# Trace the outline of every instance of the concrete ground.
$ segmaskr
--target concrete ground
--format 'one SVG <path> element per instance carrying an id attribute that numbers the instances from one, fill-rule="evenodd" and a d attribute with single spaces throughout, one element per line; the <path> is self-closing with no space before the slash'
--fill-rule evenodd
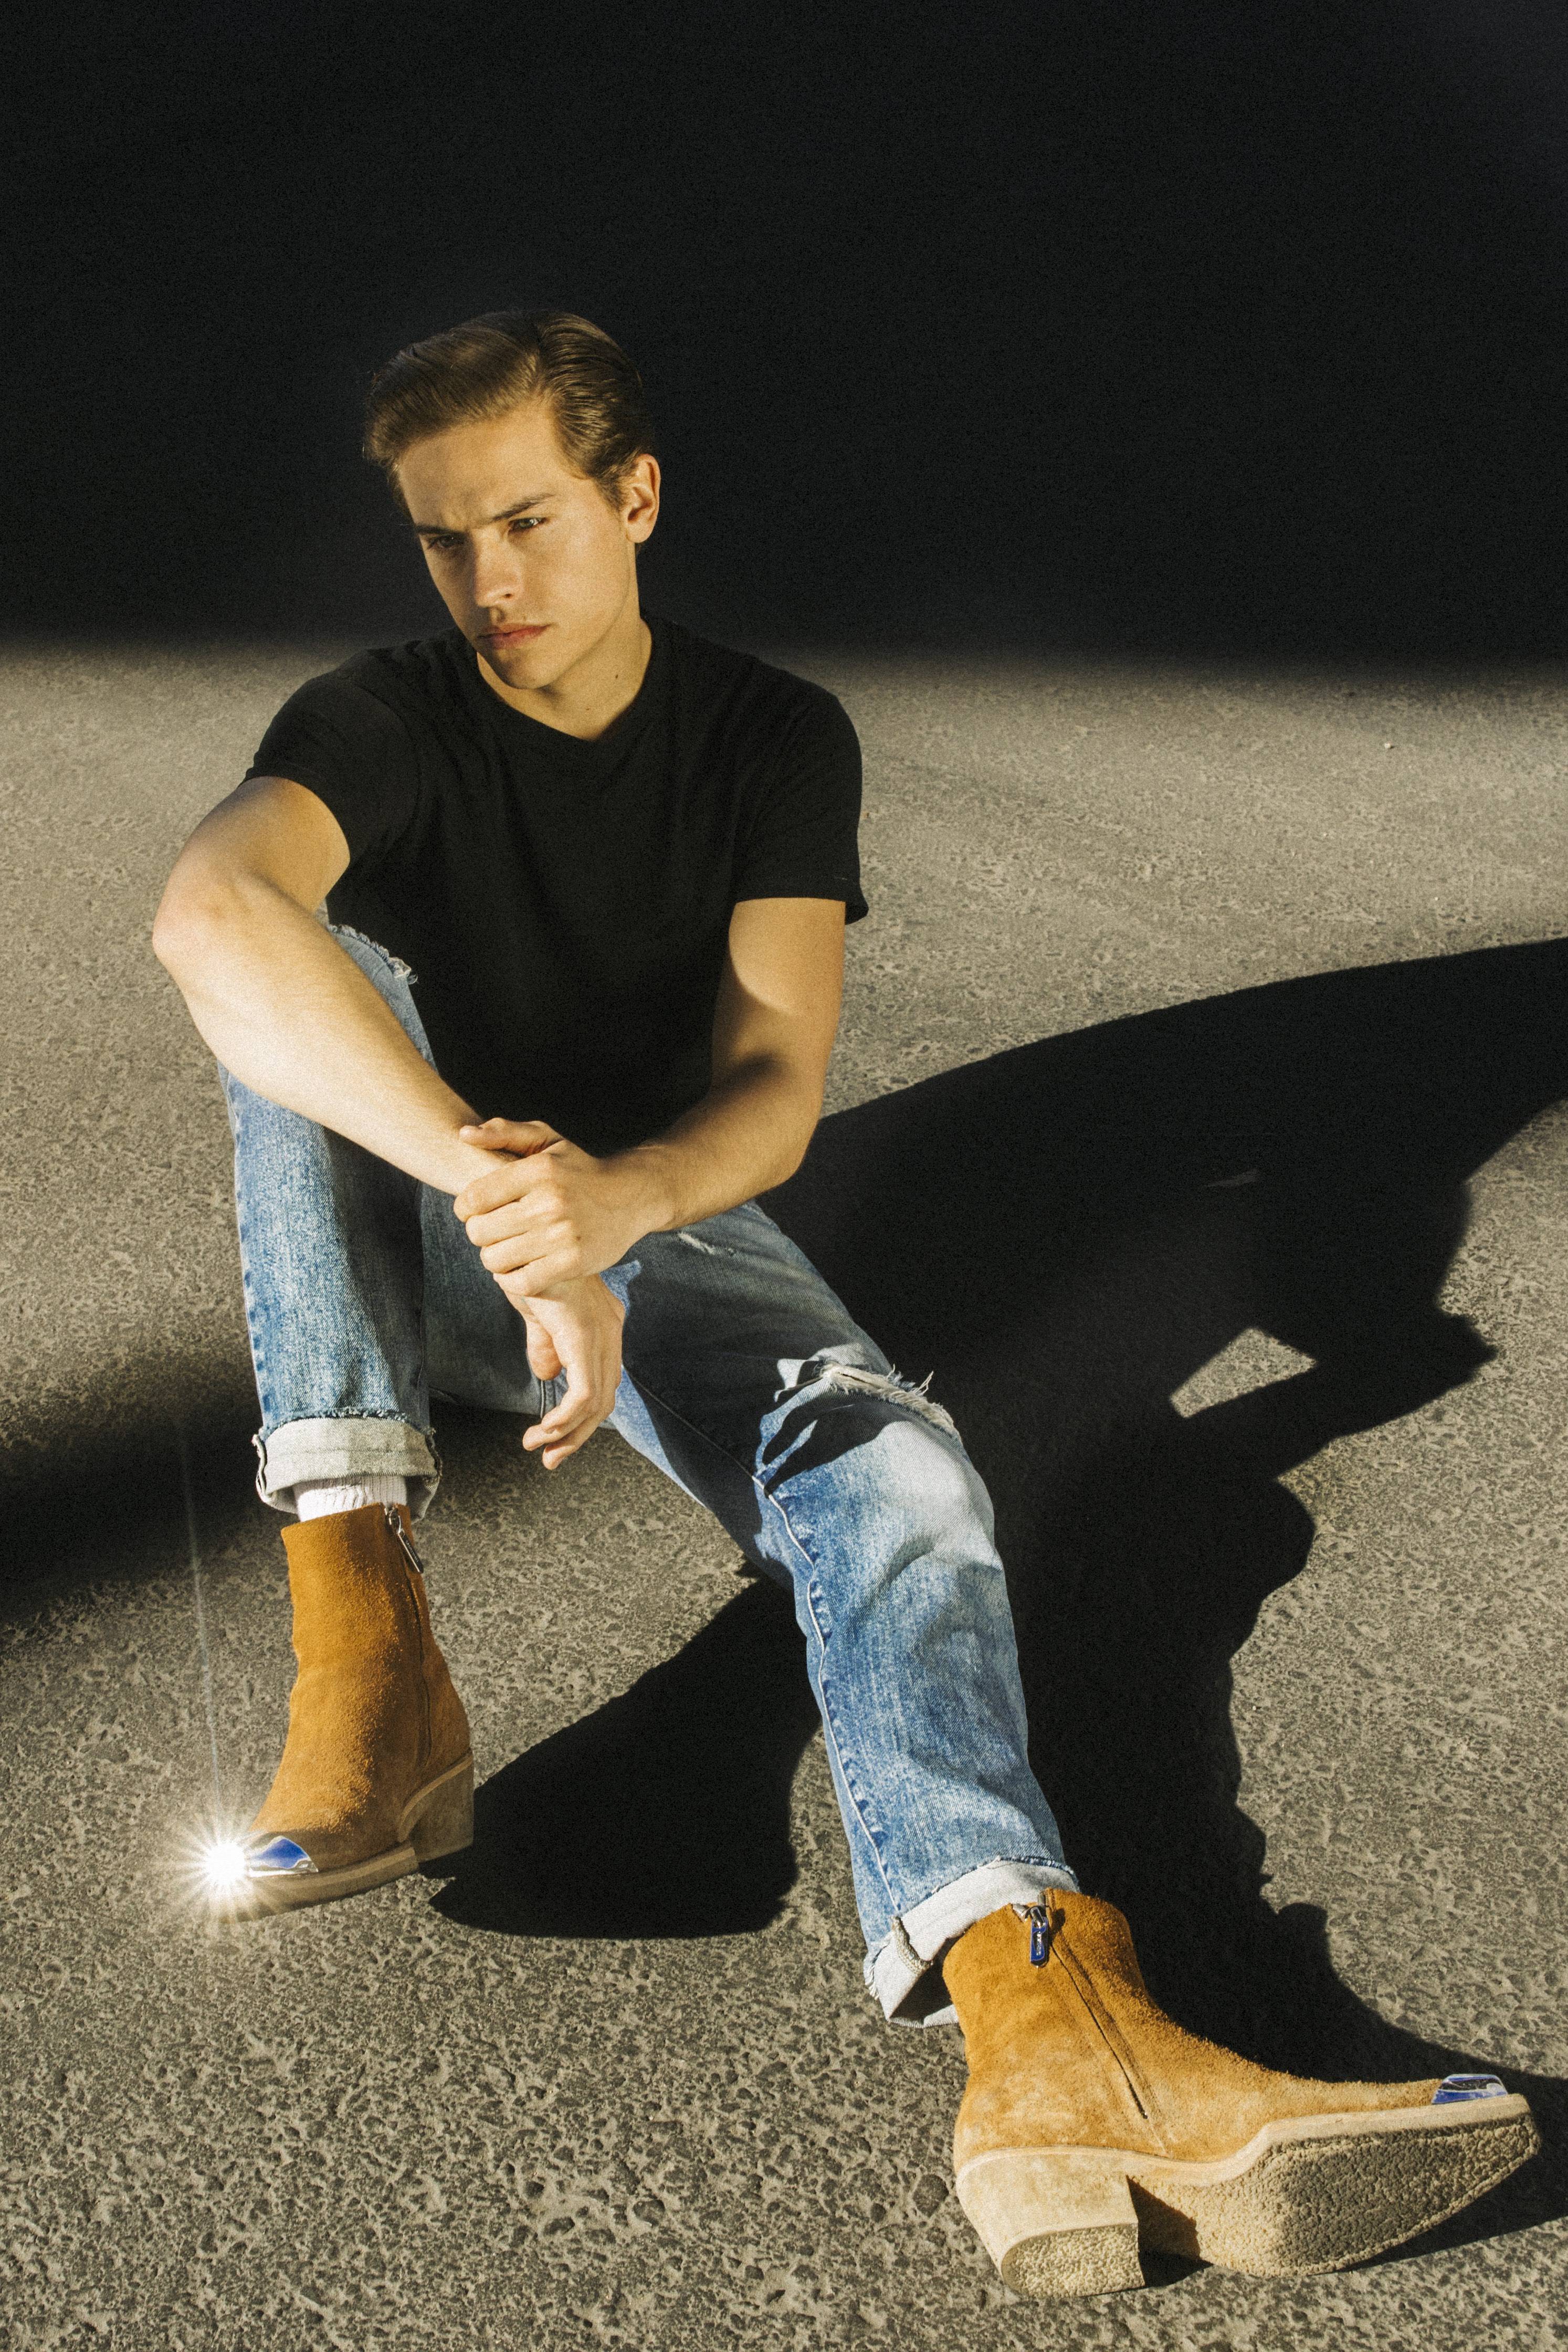
<path id="1" fill-rule="evenodd" d="M 15 650 L 5 659 L 5 1500 L 3 2341 L 16 2347 L 1539 2347 L 1568 2341 L 1564 1890 L 1568 1242 L 1564 958 L 1563 913 L 1565 678 L 1271 676 L 1106 665 L 792 656 L 841 694 L 866 743 L 869 920 L 856 930 L 830 1113 L 805 1173 L 776 1207 L 905 1369 L 955 1410 L 998 1505 L 1040 1766 L 1083 1875 L 1129 1909 L 1152 1984 L 1184 2020 L 1263 2057 L 1330 2074 L 1496 2066 L 1536 2100 L 1547 2155 L 1431 2238 L 1349 2274 L 1279 2284 L 1165 2263 L 1143 2294 L 1055 2307 L 1018 2302 L 992 2273 L 952 2196 L 948 2137 L 964 2067 L 956 2035 L 890 2031 L 863 1998 L 848 1872 L 789 1612 L 695 1508 L 608 1434 L 550 1478 L 500 1419 L 447 1417 L 447 1485 L 425 1533 L 435 1619 L 473 1717 L 482 1780 L 478 1843 L 460 1872 L 243 1931 L 204 1925 L 181 1872 L 210 1820 L 246 1818 L 271 1775 L 290 1676 L 280 1542 L 249 1486 L 252 1418 L 220 1099 L 206 1055 L 146 945 L 160 880 L 190 823 L 236 779 L 275 705 L 334 648 Z"/>

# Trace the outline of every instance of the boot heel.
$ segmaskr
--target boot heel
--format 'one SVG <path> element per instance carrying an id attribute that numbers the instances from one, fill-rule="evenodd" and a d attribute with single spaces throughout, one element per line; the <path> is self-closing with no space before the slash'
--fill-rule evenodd
<path id="1" fill-rule="evenodd" d="M 1020 2295 L 1037 2297 L 1095 2294 L 1139 2287 L 1145 2282 L 1139 2260 L 1137 2216 L 1124 2171 L 1095 2149 L 1059 2148 L 998 2151 L 977 2158 L 964 2168 L 957 2179 L 958 2200 L 1009 2287 Z"/>
<path id="2" fill-rule="evenodd" d="M 474 1780 L 472 1758 L 467 1758 L 425 1793 L 420 1811 L 405 1832 L 419 1863 L 434 1860 L 471 1845 L 474 1835 Z"/>

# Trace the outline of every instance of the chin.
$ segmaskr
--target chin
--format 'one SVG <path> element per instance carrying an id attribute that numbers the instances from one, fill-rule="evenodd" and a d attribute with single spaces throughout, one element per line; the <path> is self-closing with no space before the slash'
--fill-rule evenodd
<path id="1" fill-rule="evenodd" d="M 494 673 L 508 685 L 534 687 L 549 684 L 564 666 L 558 646 L 552 642 L 557 633 L 553 630 L 531 646 L 499 648 L 477 642 L 476 648 Z"/>

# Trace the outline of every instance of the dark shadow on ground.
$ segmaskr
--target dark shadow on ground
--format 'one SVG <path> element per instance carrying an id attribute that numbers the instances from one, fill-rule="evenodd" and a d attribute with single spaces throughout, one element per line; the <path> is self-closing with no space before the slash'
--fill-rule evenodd
<path id="1" fill-rule="evenodd" d="M 193 1528 L 204 1563 L 254 1528 L 256 1457 L 250 1443 L 257 1414 L 246 1364 L 211 1382 L 161 1378 L 159 1365 L 131 1367 L 61 1405 L 48 1422 L 0 1458 L 0 1618 L 29 1614 L 51 1591 L 107 1576 L 141 1577 L 188 1564 Z"/>
<path id="2" fill-rule="evenodd" d="M 1315 1530 L 1279 1475 L 1339 1434 L 1392 1421 L 1464 1381 L 1492 1352 L 1482 1336 L 1436 1302 L 1467 1217 L 1466 1178 L 1542 1108 L 1568 1093 L 1568 942 L 1552 941 L 1289 982 L 1054 1038 L 959 1069 L 823 1123 L 804 1171 L 768 1204 L 905 1371 L 935 1379 L 993 1494 L 1014 1602 L 1038 1767 L 1082 1876 L 1128 1911 L 1151 1985 L 1182 2021 L 1267 2063 L 1325 2075 L 1418 2076 L 1495 2059 L 1434 2048 L 1377 2019 L 1337 1979 L 1321 1914 L 1266 1902 L 1263 1836 L 1239 1808 L 1230 1668 L 1266 1598 L 1304 1566 Z M 1184 1420 L 1169 1400 L 1199 1366 L 1252 1326 L 1313 1358 L 1313 1370 Z M 1448 2241 L 1563 2211 L 1568 2182 L 1549 2159 L 1447 2228 Z M 1568 2119 L 1562 2084 L 1513 2076 L 1560 2147 Z"/>
<path id="3" fill-rule="evenodd" d="M 1185 2022 L 1265 2062 L 1312 2074 L 1400 2078 L 1490 2065 L 1498 2055 L 1439 2048 L 1384 2022 L 1338 1979 L 1320 1912 L 1266 1902 L 1263 1836 L 1238 1805 L 1240 1768 L 1230 1722 L 1231 1665 L 1267 1596 L 1301 1571 L 1313 1523 L 1278 1477 L 1337 1435 L 1392 1421 L 1465 1381 L 1493 1351 L 1437 1297 L 1467 1219 L 1466 1177 L 1568 1087 L 1568 943 L 1555 941 L 1289 982 L 1054 1038 L 962 1068 L 825 1121 L 803 1171 L 769 1205 L 904 1370 L 936 1377 L 992 1491 L 1013 1591 L 1038 1766 L 1083 1879 L 1127 1909 L 1153 1988 Z M 481 1797 L 479 1843 L 442 1906 L 476 1925 L 562 1936 L 733 1932 L 766 1920 L 789 1885 L 788 1779 L 811 1723 L 799 1647 L 782 1597 L 760 1591 L 731 1603 L 697 1641 L 622 1697 L 506 1769 Z M 1252 1326 L 1313 1358 L 1312 1370 L 1186 1419 L 1170 1399 L 1195 1370 Z M 1550 2157 L 1438 2233 L 1444 2243 L 1526 2225 L 1568 2209 L 1568 2182 Z M 1511 2073 L 1556 2146 L 1568 2137 L 1563 2085 Z"/>
<path id="4" fill-rule="evenodd" d="M 740 1933 L 768 1925 L 796 1874 L 789 1826 L 790 1785 L 801 1753 L 818 1723 L 789 1596 L 761 1580 L 742 1589 L 678 1654 L 643 1676 L 628 1692 L 515 1759 L 476 1793 L 475 1845 L 435 1906 L 465 1925 L 518 1934 L 570 1937 L 700 1937 Z"/>

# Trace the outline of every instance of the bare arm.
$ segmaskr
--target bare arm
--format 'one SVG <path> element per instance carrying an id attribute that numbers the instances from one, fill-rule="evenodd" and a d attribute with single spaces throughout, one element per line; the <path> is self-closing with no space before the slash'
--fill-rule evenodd
<path id="1" fill-rule="evenodd" d="M 350 1139 L 423 1181 L 447 1192 L 512 1164 L 504 1152 L 458 1132 L 473 1112 L 423 1058 L 379 992 L 314 915 L 349 863 L 348 845 L 336 819 L 317 796 L 290 780 L 255 779 L 238 788 L 198 825 L 175 864 L 155 920 L 152 947 L 183 992 L 197 1029 L 224 1066 L 253 1091 Z M 529 1361 L 540 1378 L 569 1374 L 568 1391 L 554 1411 L 528 1431 L 523 1443 L 553 1468 L 583 1443 L 611 1409 L 620 1374 L 621 1306 L 601 1282 L 579 1279 L 554 1286 L 516 1304 L 528 1324 Z"/>
<path id="2" fill-rule="evenodd" d="M 813 898 L 744 900 L 734 908 L 714 1024 L 711 1087 L 706 1097 L 660 1137 L 627 1156 L 659 1195 L 660 1215 L 647 1230 L 671 1230 L 697 1222 L 782 1182 L 799 1168 L 820 1117 L 829 1062 L 837 1031 L 843 985 L 844 912 L 841 902 Z"/>
<path id="3" fill-rule="evenodd" d="M 336 1131 L 423 1181 L 451 1192 L 497 1164 L 497 1154 L 458 1137 L 473 1112 L 423 1059 L 378 992 L 313 914 L 349 864 L 349 848 L 336 819 L 316 794 L 286 779 L 256 779 L 241 786 L 198 825 L 173 867 L 153 929 L 153 950 L 180 987 L 197 1028 L 220 1062 L 253 1091 Z"/>
<path id="4" fill-rule="evenodd" d="M 692 1224 L 783 1181 L 800 1164 L 818 1118 L 842 993 L 844 908 L 831 899 L 780 898 L 744 901 L 732 911 L 727 962 L 715 1015 L 712 1084 L 706 1096 L 661 1137 L 623 1153 L 595 1160 L 541 1123 L 491 1120 L 467 1135 L 526 1156 L 465 1186 L 453 1203 L 486 1265 L 515 1301 L 563 1276 L 612 1265 L 643 1234 Z"/>

